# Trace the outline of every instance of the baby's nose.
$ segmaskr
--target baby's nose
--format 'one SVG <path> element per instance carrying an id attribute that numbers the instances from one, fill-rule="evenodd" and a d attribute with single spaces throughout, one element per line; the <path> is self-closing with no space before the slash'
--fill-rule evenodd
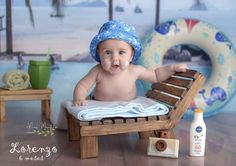
<path id="1" fill-rule="evenodd" d="M 112 57 L 112 61 L 118 61 L 119 60 L 119 56 L 117 54 L 113 54 Z"/>

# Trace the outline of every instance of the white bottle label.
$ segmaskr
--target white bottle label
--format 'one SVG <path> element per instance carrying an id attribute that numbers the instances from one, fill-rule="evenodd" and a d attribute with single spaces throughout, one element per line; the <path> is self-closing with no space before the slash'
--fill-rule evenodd
<path id="1" fill-rule="evenodd" d="M 203 141 L 204 137 L 202 132 L 201 134 L 202 130 L 202 127 L 201 126 L 197 126 L 195 130 L 196 132 L 194 136 L 194 150 L 193 148 L 194 152 L 194 153 L 199 154 L 201 153 L 203 149 L 202 150 L 203 146 L 202 148 L 202 143 L 204 140 Z"/>
<path id="2" fill-rule="evenodd" d="M 194 122 L 191 126 L 190 131 L 190 155 L 193 156 L 204 156 L 205 154 L 205 145 L 206 131 L 205 124 L 200 125 L 195 123 Z"/>

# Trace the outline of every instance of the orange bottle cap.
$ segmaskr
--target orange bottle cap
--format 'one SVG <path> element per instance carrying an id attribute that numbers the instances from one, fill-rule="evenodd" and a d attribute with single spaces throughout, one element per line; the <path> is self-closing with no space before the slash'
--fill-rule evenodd
<path id="1" fill-rule="evenodd" d="M 195 109 L 194 112 L 199 113 L 205 112 L 203 110 L 199 109 Z"/>

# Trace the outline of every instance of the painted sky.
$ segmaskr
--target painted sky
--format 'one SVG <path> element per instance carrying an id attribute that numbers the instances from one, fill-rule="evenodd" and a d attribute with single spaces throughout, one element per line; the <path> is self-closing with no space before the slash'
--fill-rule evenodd
<path id="1" fill-rule="evenodd" d="M 192 5 L 193 5 L 195 1 L 193 0 L 180 0 L 176 1 L 170 0 L 161 0 L 161 8 L 164 9 L 178 9 L 184 9 L 188 8 Z M 201 0 L 207 5 L 212 6 L 220 10 L 234 10 L 236 9 L 235 0 Z"/>
<path id="2" fill-rule="evenodd" d="M 161 9 L 168 9 L 172 10 L 187 9 L 192 5 L 193 5 L 195 0 L 179 0 L 175 1 L 171 0 L 161 0 Z M 131 7 L 131 8 L 137 4 L 145 8 L 153 7 L 153 4 L 155 7 L 156 0 L 113 0 L 114 5 L 121 5 L 125 7 Z M 235 0 L 201 0 L 207 4 L 209 4 L 220 10 L 234 10 L 236 9 Z M 33 5 L 38 6 L 51 5 L 51 0 L 31 0 L 32 4 Z M 18 5 L 24 6 L 25 4 L 25 0 L 11 0 L 13 1 L 13 5 L 20 6 Z M 94 1 L 92 0 L 67 0 L 68 3 L 75 4 L 80 2 L 89 1 Z M 0 4 L 3 5 L 5 5 L 5 0 L 0 0 Z M 109 1 L 107 0 L 102 0 L 107 3 Z"/>
<path id="3" fill-rule="evenodd" d="M 179 0 L 175 1 L 171 0 L 160 0 L 161 2 L 161 8 L 164 9 L 187 9 L 192 5 L 194 4 L 195 0 Z M 119 5 L 126 7 L 132 7 L 136 5 L 137 4 L 141 6 L 146 8 L 155 6 L 156 0 L 113 0 L 113 3 Z M 235 0 L 201 0 L 204 2 L 208 5 L 213 6 L 218 9 L 221 10 L 234 10 L 236 9 Z M 67 0 L 71 3 L 78 3 L 83 1 L 85 0 Z M 104 2 L 107 2 L 107 0 L 104 0 Z"/>

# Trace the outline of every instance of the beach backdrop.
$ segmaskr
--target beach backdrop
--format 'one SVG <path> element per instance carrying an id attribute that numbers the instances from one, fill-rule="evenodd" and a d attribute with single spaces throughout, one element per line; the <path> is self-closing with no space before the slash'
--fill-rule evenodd
<path id="1" fill-rule="evenodd" d="M 29 9 L 25 4 L 25 0 L 12 0 L 13 48 L 13 52 L 21 51 L 32 56 L 24 56 L 17 59 L 16 57 L 11 60 L 4 60 L 0 59 L 0 78 L 8 71 L 19 69 L 27 71 L 29 59 L 38 58 L 37 54 L 42 54 L 46 55 L 50 50 L 50 54 L 57 54 L 61 55 L 62 61 L 52 63 L 52 69 L 49 87 L 53 89 L 51 121 L 55 126 L 60 120 L 59 115 L 60 103 L 64 101 L 72 100 L 73 89 L 76 84 L 96 63 L 90 63 L 92 60 L 89 54 L 89 44 L 94 35 L 97 33 L 101 25 L 108 20 L 108 0 L 59 0 L 67 2 L 61 7 L 58 14 L 51 4 L 52 0 L 31 0 L 34 22 L 30 18 Z M 213 25 L 224 32 L 235 45 L 236 43 L 236 22 L 234 18 L 236 17 L 236 9 L 234 0 L 180 0 L 176 1 L 170 0 L 160 0 L 160 23 L 170 20 L 176 19 L 180 17 L 200 19 Z M 150 31 L 154 29 L 155 24 L 156 4 L 156 0 L 113 0 L 113 18 L 124 21 L 135 26 L 137 33 L 141 40 Z M 211 75 L 210 59 L 203 60 L 198 56 L 194 56 L 188 65 L 192 69 L 198 70 L 209 79 Z M 33 110 L 38 107 L 38 103 L 25 101 L 25 102 L 10 101 L 6 103 L 6 107 L 14 109 L 24 106 Z M 232 100 L 226 106 L 218 110 L 224 110 L 230 112 L 235 111 L 235 107 L 236 97 L 234 96 Z M 6 10 L 5 5 L 5 0 L 0 0 L 0 15 L 3 15 L 3 27 L 5 27 L 5 14 Z M 6 36 L 5 31 L 1 31 L 1 54 L 6 50 Z M 138 95 L 145 95 L 145 91 L 141 82 L 137 80 L 137 85 Z M 170 64 L 174 60 L 167 59 L 163 61 Z M 2 80 L 0 80 L 0 86 L 4 86 Z M 191 49 L 196 47 L 187 47 Z M 174 49 L 178 50 L 179 46 Z"/>
<path id="2" fill-rule="evenodd" d="M 23 51 L 28 54 L 46 54 L 50 48 L 51 53 L 61 55 L 62 60 L 67 61 L 73 60 L 78 61 L 92 61 L 89 57 L 89 44 L 94 35 L 98 32 L 100 26 L 108 20 L 108 0 L 64 0 L 65 3 L 61 6 L 61 13 L 57 14 L 52 6 L 52 0 L 31 0 L 31 4 L 34 18 L 34 27 L 32 24 L 28 8 L 26 7 L 25 0 L 12 0 L 13 47 L 14 51 Z M 233 0 L 227 0 L 223 1 L 219 0 L 180 0 L 176 1 L 168 0 L 160 0 L 160 22 L 175 19 L 180 17 L 191 18 L 195 18 L 206 21 L 222 30 L 230 39 L 234 43 L 236 43 L 236 33 L 233 32 L 236 28 L 235 20 L 236 14 L 236 8 Z M 135 26 L 138 34 L 141 39 L 150 30 L 154 28 L 155 24 L 156 0 L 150 0 L 146 1 L 140 0 L 113 0 L 113 18 L 124 21 Z M 1 51 L 6 50 L 6 36 L 5 31 L 1 31 Z M 1 0 L 0 15 L 5 15 L 5 0 Z M 137 6 L 139 10 L 136 10 Z"/>

